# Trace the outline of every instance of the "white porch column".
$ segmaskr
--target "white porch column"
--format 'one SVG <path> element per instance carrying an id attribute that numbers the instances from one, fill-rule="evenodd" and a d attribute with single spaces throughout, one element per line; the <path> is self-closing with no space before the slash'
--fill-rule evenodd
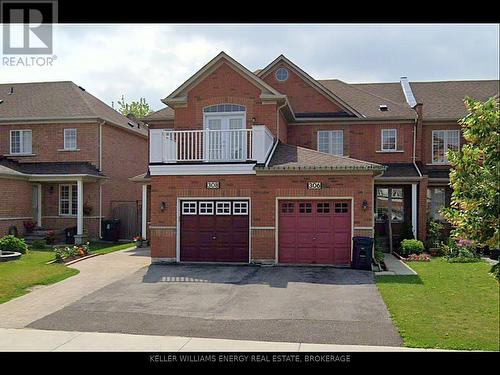
<path id="1" fill-rule="evenodd" d="M 141 235 L 143 239 L 147 239 L 147 195 L 148 185 L 143 183 L 142 188 L 142 206 Z"/>
<path id="2" fill-rule="evenodd" d="M 83 180 L 78 178 L 77 183 L 77 233 L 75 236 L 75 244 L 83 244 L 84 242 L 83 225 Z"/>
<path id="3" fill-rule="evenodd" d="M 417 239 L 418 229 L 417 231 L 418 219 L 417 211 L 418 207 L 418 206 L 417 185 L 418 184 L 414 183 L 413 182 L 411 191 L 412 207 L 412 228 L 413 234 L 415 239 Z"/>
<path id="4" fill-rule="evenodd" d="M 37 199 L 38 203 L 37 218 L 37 226 L 42 227 L 42 186 L 41 184 L 37 184 Z"/>

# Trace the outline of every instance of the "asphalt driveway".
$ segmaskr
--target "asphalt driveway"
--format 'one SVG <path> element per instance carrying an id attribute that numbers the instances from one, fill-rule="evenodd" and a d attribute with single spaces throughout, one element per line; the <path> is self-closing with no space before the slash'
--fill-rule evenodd
<path id="1" fill-rule="evenodd" d="M 115 332 L 150 335 L 163 335 L 292 342 L 400 346 L 403 342 L 392 322 L 375 284 L 372 272 L 324 267 L 281 267 L 193 265 L 151 265 L 101 289 L 60 310 L 30 324 L 30 328 L 73 331 Z"/>

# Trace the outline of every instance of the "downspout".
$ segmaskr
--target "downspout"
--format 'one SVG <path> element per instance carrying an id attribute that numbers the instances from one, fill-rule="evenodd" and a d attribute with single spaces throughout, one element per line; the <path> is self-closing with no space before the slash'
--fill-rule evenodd
<path id="1" fill-rule="evenodd" d="M 415 110 L 416 115 L 414 123 L 413 136 L 413 148 L 412 161 L 415 168 L 418 173 L 420 178 L 422 178 L 422 174 L 416 163 L 416 138 L 418 119 L 418 114 Z"/>
<path id="2" fill-rule="evenodd" d="M 285 99 L 285 101 L 282 105 L 277 108 L 277 141 L 279 141 L 279 127 L 280 119 L 279 117 L 281 108 L 282 108 L 287 105 L 287 99 Z"/>

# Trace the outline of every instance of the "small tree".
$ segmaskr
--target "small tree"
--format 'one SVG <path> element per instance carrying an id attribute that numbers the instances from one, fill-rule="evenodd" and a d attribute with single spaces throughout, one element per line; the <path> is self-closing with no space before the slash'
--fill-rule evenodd
<path id="1" fill-rule="evenodd" d="M 464 100 L 469 114 L 459 121 L 462 127 L 464 138 L 468 143 L 463 146 L 461 150 L 447 152 L 447 157 L 451 165 L 450 178 L 450 185 L 453 189 L 451 200 L 451 207 L 442 209 L 442 215 L 455 227 L 451 234 L 455 237 L 462 237 L 474 241 L 479 245 L 497 247 L 500 239 L 499 234 L 500 196 L 499 181 L 500 159 L 499 108 L 498 98 L 493 97 L 485 102 L 476 101 L 470 98 Z"/>
<path id="2" fill-rule="evenodd" d="M 145 98 L 141 97 L 138 101 L 133 101 L 129 103 L 126 102 L 123 94 L 121 100 L 116 101 L 120 107 L 118 111 L 124 115 L 127 116 L 130 114 L 134 115 L 138 119 L 142 118 L 146 116 L 152 112 Z"/>

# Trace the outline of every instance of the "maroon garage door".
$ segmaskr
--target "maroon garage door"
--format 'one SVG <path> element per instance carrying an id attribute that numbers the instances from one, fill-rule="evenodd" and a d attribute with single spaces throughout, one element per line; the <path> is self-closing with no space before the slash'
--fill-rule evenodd
<path id="1" fill-rule="evenodd" d="M 349 201 L 330 201 L 326 200 L 310 201 L 279 201 L 279 263 L 311 264 L 349 264 L 351 260 L 351 205 Z"/>
<path id="2" fill-rule="evenodd" d="M 249 262 L 249 202 L 245 200 L 209 200 L 189 201 L 181 201 L 180 224 L 180 261 L 217 262 Z"/>

